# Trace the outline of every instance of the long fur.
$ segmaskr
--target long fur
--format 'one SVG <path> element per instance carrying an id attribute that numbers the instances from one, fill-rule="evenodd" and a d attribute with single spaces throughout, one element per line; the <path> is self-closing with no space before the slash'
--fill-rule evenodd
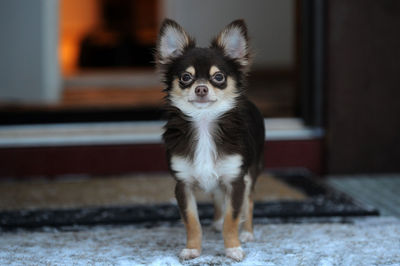
<path id="1" fill-rule="evenodd" d="M 262 116 L 254 104 L 245 97 L 245 86 L 251 58 L 248 43 L 247 29 L 243 20 L 236 20 L 223 29 L 212 41 L 208 48 L 196 47 L 194 39 L 188 35 L 180 25 L 173 21 L 166 19 L 161 27 L 156 54 L 157 65 L 163 76 L 167 122 L 164 128 L 163 139 L 165 143 L 168 163 L 171 173 L 177 182 L 175 193 L 188 235 L 187 247 L 181 252 L 181 258 L 190 259 L 200 255 L 201 245 L 201 230 L 193 190 L 199 188 L 215 195 L 215 204 L 224 205 L 217 207 L 219 212 L 224 211 L 223 233 L 225 241 L 226 255 L 236 260 L 241 260 L 244 256 L 237 234 L 241 212 L 249 220 L 244 239 L 252 239 L 252 211 L 251 193 L 257 177 L 263 168 L 263 150 L 265 134 L 264 123 Z M 198 88 L 206 89 L 205 94 L 199 94 Z M 222 218 L 221 212 L 216 218 L 220 222 Z"/>

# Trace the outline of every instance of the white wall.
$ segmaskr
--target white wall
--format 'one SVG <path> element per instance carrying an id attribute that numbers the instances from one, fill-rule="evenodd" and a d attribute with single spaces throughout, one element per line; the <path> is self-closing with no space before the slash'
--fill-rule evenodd
<path id="1" fill-rule="evenodd" d="M 54 0 L 14 0 L 10 1 L 0 1 L 0 102 L 53 102 L 58 100 L 61 92 L 61 87 L 58 63 L 58 1 Z"/>
<path id="2" fill-rule="evenodd" d="M 201 1 L 197 0 L 167 0 L 161 1 L 164 5 L 161 11 L 161 15 L 175 20 L 183 26 L 189 33 L 195 37 L 199 45 L 204 46 L 208 45 L 209 40 L 219 32 L 223 27 L 234 19 L 243 18 L 247 22 L 252 43 L 252 47 L 256 54 L 254 64 L 259 67 L 268 67 L 289 68 L 293 66 L 294 62 L 294 42 L 295 38 L 294 25 L 295 14 L 294 11 L 295 5 L 294 0 L 207 0 Z"/>

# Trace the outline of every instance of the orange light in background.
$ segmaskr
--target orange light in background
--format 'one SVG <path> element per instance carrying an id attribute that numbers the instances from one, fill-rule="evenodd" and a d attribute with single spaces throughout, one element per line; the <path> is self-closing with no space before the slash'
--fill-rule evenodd
<path id="1" fill-rule="evenodd" d="M 78 45 L 77 40 L 76 40 L 70 36 L 63 36 L 60 44 L 59 59 L 61 63 L 62 69 L 62 71 L 64 75 L 68 75 L 75 72 L 77 68 L 77 62 L 79 54 L 79 49 Z"/>
<path id="2" fill-rule="evenodd" d="M 78 70 L 78 66 L 79 48 L 80 42 L 86 33 L 99 25 L 99 0 L 60 0 L 60 34 L 59 59 L 61 63 L 62 75 L 68 75 L 72 74 Z"/>

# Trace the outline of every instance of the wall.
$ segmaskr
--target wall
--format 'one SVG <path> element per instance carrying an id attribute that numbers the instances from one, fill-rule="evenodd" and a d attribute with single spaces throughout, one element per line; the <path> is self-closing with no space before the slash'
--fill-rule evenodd
<path id="1" fill-rule="evenodd" d="M 221 0 L 217 1 L 209 0 L 200 1 L 196 0 L 168 0 L 163 2 L 164 6 L 161 13 L 164 16 L 175 20 L 179 23 L 192 35 L 197 39 L 199 45 L 206 46 L 212 37 L 216 35 L 223 27 L 232 21 L 239 18 L 245 19 L 248 25 L 253 49 L 256 54 L 254 64 L 259 67 L 284 68 L 292 68 L 294 63 L 295 21 L 295 4 L 294 0 L 253 0 L 249 1 L 241 0 Z"/>
<path id="2" fill-rule="evenodd" d="M 57 55 L 58 33 L 58 1 L 48 0 L 13 0 L 13 1 L 0 1 L 0 102 L 50 102 L 57 101 L 59 97 L 61 89 Z"/>
<path id="3" fill-rule="evenodd" d="M 384 172 L 400 172 L 400 166 L 400 21 L 400 1 L 390 0 L 377 1 L 373 0 L 356 1 L 338 0 L 329 0 L 328 9 L 327 86 L 327 119 L 328 123 L 327 150 L 328 154 L 327 169 L 329 173 L 361 173 Z"/>

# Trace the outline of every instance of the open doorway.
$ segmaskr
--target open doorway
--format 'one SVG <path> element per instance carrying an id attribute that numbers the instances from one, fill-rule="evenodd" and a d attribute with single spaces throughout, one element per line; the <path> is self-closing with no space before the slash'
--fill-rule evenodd
<path id="1" fill-rule="evenodd" d="M 297 1 L 292 0 L 278 1 L 255 1 L 250 6 L 241 0 L 216 2 L 141 0 L 89 0 L 84 2 L 76 0 L 59 0 L 59 60 L 62 78 L 62 93 L 59 101 L 51 104 L 19 104 L 10 108 L 3 108 L 2 124 L 19 124 L 114 121 L 158 120 L 162 118 L 163 92 L 159 77 L 156 72 L 153 60 L 153 55 L 159 26 L 163 18 L 168 17 L 176 20 L 192 34 L 201 46 L 206 46 L 211 38 L 233 19 L 244 18 L 248 24 L 254 53 L 254 63 L 249 77 L 248 92 L 250 99 L 254 101 L 266 118 L 300 117 L 299 54 L 299 9 Z M 206 20 L 201 16 L 209 10 Z"/>
<path id="2" fill-rule="evenodd" d="M 62 91 L 59 100 L 52 103 L 4 102 L 0 99 L 0 121 L 3 136 L 0 143 L 4 149 L 4 159 L 10 161 L 8 173 L 35 174 L 91 173 L 107 173 L 154 170 L 165 170 L 164 152 L 161 144 L 163 95 L 161 82 L 154 65 L 152 56 L 160 23 L 166 17 L 176 20 L 190 33 L 194 35 L 200 46 L 207 46 L 211 38 L 234 19 L 243 18 L 248 25 L 252 48 L 255 55 L 247 86 L 248 97 L 258 106 L 266 120 L 268 147 L 271 155 L 267 161 L 267 167 L 305 167 L 319 173 L 322 168 L 322 124 L 315 123 L 314 114 L 321 116 L 321 100 L 317 106 L 315 99 L 321 98 L 321 87 L 315 89 L 321 79 L 322 67 L 316 67 L 319 58 L 314 56 L 313 51 L 321 51 L 315 41 L 323 38 L 314 35 L 315 25 L 320 25 L 315 14 L 323 14 L 318 7 L 317 1 L 303 0 L 266 1 L 258 0 L 249 5 L 245 0 L 204 1 L 184 0 L 90 0 L 83 2 L 76 0 L 60 0 L 58 7 L 59 32 L 58 61 L 61 69 Z M 25 149 L 38 154 L 46 153 L 49 161 L 57 158 L 53 169 L 43 168 L 38 169 Z M 79 154 L 85 158 L 94 158 L 100 154 L 100 162 L 108 155 L 114 163 L 84 164 L 79 158 L 70 154 Z M 129 159 L 138 155 L 149 160 L 133 162 Z M 29 167 L 19 168 L 20 162 L 31 163 Z M 9 152 L 13 152 L 18 161 L 9 159 Z M 59 153 L 60 157 L 47 154 L 49 150 Z M 66 168 L 65 159 L 71 163 Z"/>

